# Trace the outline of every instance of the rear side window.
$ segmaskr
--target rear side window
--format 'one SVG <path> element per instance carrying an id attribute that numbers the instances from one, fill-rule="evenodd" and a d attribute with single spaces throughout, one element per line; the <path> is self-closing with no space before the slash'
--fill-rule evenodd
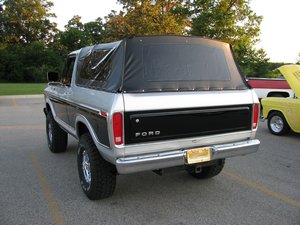
<path id="1" fill-rule="evenodd" d="M 112 59 L 111 54 L 112 56 L 113 49 L 96 49 L 90 51 L 80 59 L 79 60 L 81 64 L 81 69 L 78 76 L 77 83 L 82 85 L 85 86 L 89 86 L 94 85 L 99 86 L 99 82 L 100 83 L 104 81 L 109 77 L 111 70 Z"/>

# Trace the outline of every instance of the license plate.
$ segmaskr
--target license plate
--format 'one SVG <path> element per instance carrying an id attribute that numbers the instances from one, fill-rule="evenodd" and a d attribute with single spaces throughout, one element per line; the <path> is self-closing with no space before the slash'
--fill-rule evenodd
<path id="1" fill-rule="evenodd" d="M 210 161 L 211 157 L 211 151 L 210 147 L 202 147 L 204 148 L 199 148 L 191 149 L 187 150 L 185 156 L 187 165 L 188 164 L 200 163 L 203 162 Z"/>

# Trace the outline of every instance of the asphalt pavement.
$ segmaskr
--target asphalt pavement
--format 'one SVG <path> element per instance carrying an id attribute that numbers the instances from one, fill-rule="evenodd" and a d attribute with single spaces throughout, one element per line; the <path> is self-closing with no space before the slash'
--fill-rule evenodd
<path id="1" fill-rule="evenodd" d="M 104 200 L 96 201 L 89 201 L 82 191 L 79 182 L 76 159 L 77 149 L 77 141 L 69 136 L 68 150 L 64 153 L 54 154 L 48 150 L 45 132 L 45 117 L 42 111 L 44 104 L 42 96 L 10 96 L 0 98 L 0 225 L 40 225 L 50 224 L 59 225 L 68 224 L 72 225 L 91 224 L 136 224 L 171 225 L 198 224 L 213 225 L 217 224 L 228 225 L 258 224 L 269 225 L 300 225 L 300 134 L 291 133 L 281 138 L 270 134 L 264 121 L 260 123 L 257 136 L 261 142 L 260 150 L 256 153 L 246 156 L 227 159 L 225 167 L 222 173 L 214 178 L 207 180 L 196 180 L 183 171 L 158 176 L 151 171 L 127 175 L 121 175 L 117 177 L 117 187 L 113 197 Z"/>

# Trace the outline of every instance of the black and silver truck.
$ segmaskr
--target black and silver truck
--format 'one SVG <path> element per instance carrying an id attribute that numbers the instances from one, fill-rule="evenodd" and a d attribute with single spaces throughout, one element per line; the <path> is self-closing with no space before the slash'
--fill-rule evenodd
<path id="1" fill-rule="evenodd" d="M 69 54 L 62 75 L 53 72 L 48 74 L 49 83 L 45 90 L 46 134 L 50 150 L 55 153 L 66 151 L 68 134 L 79 140 L 78 151 L 78 169 L 81 187 L 89 199 L 99 199 L 111 196 L 115 188 L 117 175 L 149 170 L 161 173 L 167 168 L 180 167 L 196 178 L 210 178 L 220 173 L 225 163 L 225 158 L 249 154 L 257 151 L 260 143 L 255 137 L 259 115 L 259 102 L 255 93 L 249 86 L 241 74 L 234 58 L 230 44 L 204 38 L 183 36 L 145 36 L 128 38 L 115 42 L 86 47 Z"/>

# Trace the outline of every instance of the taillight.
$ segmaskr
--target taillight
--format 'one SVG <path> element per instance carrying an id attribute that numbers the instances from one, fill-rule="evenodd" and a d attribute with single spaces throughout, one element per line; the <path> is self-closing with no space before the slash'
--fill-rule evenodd
<path id="1" fill-rule="evenodd" d="M 114 142 L 116 145 L 120 145 L 123 144 L 123 118 L 122 113 L 114 113 L 113 116 L 113 128 Z"/>
<path id="2" fill-rule="evenodd" d="M 259 114 L 259 104 L 254 104 L 253 107 L 253 118 L 252 129 L 256 129 L 258 124 Z"/>

